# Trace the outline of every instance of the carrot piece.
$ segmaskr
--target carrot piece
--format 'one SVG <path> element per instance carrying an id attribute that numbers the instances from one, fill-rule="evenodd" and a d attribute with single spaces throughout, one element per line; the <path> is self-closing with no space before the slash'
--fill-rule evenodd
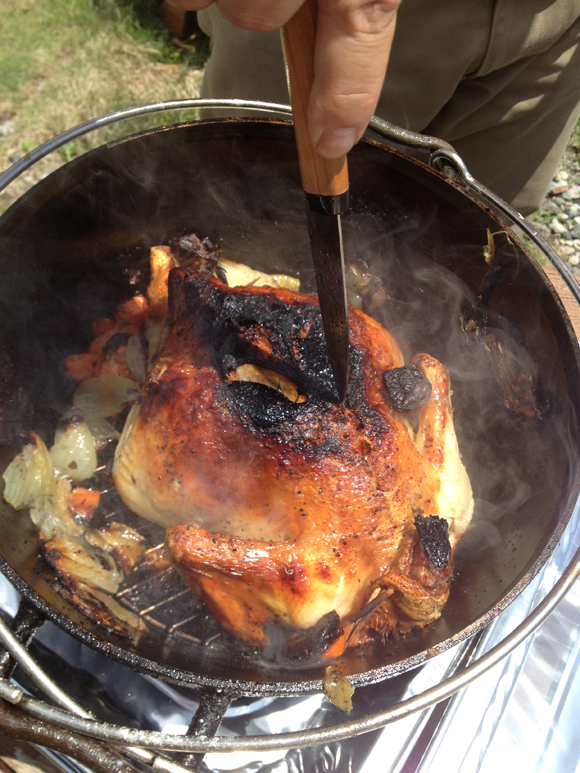
<path id="1" fill-rule="evenodd" d="M 119 306 L 115 316 L 115 321 L 119 323 L 133 323 L 141 327 L 145 324 L 145 319 L 148 309 L 147 299 L 141 295 L 137 295 L 132 298 L 124 302 Z"/>
<path id="2" fill-rule="evenodd" d="M 323 658 L 326 659 L 330 659 L 340 657 L 344 652 L 349 635 L 353 627 L 353 623 L 345 625 L 343 633 L 340 635 L 332 642 L 324 653 Z"/>
<path id="3" fill-rule="evenodd" d="M 83 516 L 89 521 L 100 502 L 100 491 L 88 489 L 81 487 L 76 487 L 71 494 L 71 506 L 73 511 L 78 514 Z"/>
<path id="4" fill-rule="evenodd" d="M 125 357 L 126 345 L 120 343 L 113 352 L 107 352 L 107 357 L 103 360 L 103 353 L 108 341 L 117 334 L 125 336 L 142 335 L 148 308 L 147 300 L 144 296 L 138 295 L 120 304 L 114 320 L 102 316 L 93 322 L 92 331 L 95 337 L 90 344 L 87 352 L 71 355 L 67 359 L 67 372 L 73 378 L 79 381 L 89 378 L 102 375 L 116 375 L 129 378 L 133 378 L 125 363 Z"/>
<path id="5" fill-rule="evenodd" d="M 66 359 L 66 366 L 68 375 L 78 381 L 93 377 L 95 373 L 96 364 L 99 359 L 99 355 L 90 352 L 70 355 Z"/>
<path id="6" fill-rule="evenodd" d="M 108 318 L 102 317 L 98 317 L 94 322 L 92 326 L 92 332 L 94 336 L 98 336 L 115 327 L 116 323 L 112 320 Z"/>

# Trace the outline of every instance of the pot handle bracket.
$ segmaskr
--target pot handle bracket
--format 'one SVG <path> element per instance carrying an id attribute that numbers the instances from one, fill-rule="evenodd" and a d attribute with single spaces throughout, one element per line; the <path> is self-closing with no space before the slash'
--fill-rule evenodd
<path id="1" fill-rule="evenodd" d="M 429 152 L 429 166 L 444 175 L 449 179 L 469 189 L 476 181 L 469 172 L 463 160 L 454 148 L 447 142 L 438 138 L 414 132 L 403 128 L 374 115 L 369 124 L 369 129 L 383 138 L 409 149 Z"/>
<path id="2" fill-rule="evenodd" d="M 580 304 L 580 285 L 570 270 L 568 266 L 542 236 L 531 222 L 472 176 L 468 170 L 462 158 L 450 144 L 438 138 L 417 133 L 397 126 L 374 115 L 369 124 L 369 129 L 386 140 L 410 149 L 429 152 L 429 166 L 442 174 L 451 182 L 459 185 L 474 195 L 487 206 L 491 206 L 495 212 L 506 216 L 512 224 L 518 227 L 552 264 L 559 272 L 576 301 Z"/>

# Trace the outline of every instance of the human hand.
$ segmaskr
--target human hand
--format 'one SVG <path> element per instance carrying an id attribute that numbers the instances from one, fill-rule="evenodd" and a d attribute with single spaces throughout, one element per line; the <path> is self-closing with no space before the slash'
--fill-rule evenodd
<path id="1" fill-rule="evenodd" d="M 400 0 L 318 0 L 318 16 L 315 51 L 315 74 L 309 101 L 308 124 L 310 140 L 319 153 L 328 158 L 337 158 L 350 150 L 363 134 L 376 107 L 386 71 L 395 28 L 396 16 Z M 276 2 L 269 0 L 215 0 L 217 8 L 225 19 L 240 28 L 258 31 L 272 31 L 282 26 L 294 15 L 304 0 L 287 0 Z M 212 4 L 214 0 L 168 0 L 172 4 L 185 10 L 200 10 Z"/>

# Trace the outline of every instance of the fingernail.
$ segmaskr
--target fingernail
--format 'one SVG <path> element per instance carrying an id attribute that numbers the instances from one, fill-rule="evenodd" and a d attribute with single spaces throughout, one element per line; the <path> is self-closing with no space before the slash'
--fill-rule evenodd
<path id="1" fill-rule="evenodd" d="M 323 132 L 316 147 L 317 152 L 321 155 L 327 158 L 337 158 L 351 150 L 358 138 L 358 131 L 353 128 L 342 128 Z"/>

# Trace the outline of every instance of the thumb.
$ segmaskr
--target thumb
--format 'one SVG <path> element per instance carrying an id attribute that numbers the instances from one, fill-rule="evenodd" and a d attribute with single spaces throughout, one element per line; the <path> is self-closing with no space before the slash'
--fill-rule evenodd
<path id="1" fill-rule="evenodd" d="M 378 102 L 386 71 L 394 33 L 399 0 L 318 0 L 318 14 L 314 68 L 314 80 L 309 100 L 308 123 L 311 142 L 320 154 L 328 158 L 335 158 L 347 153 L 363 134 Z"/>

